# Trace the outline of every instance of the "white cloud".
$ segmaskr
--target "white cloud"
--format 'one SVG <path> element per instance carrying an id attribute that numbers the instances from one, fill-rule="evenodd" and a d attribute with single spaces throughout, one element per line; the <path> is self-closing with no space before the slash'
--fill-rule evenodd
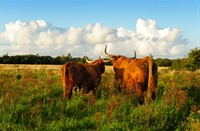
<path id="1" fill-rule="evenodd" d="M 80 44 L 81 44 L 82 29 L 80 28 L 76 28 L 72 27 L 68 29 L 66 35 L 67 39 L 66 40 L 67 44 L 73 45 Z"/>
<path id="2" fill-rule="evenodd" d="M 156 57 L 174 57 L 179 56 L 184 54 L 187 42 L 187 40 L 182 38 L 181 33 L 181 29 L 177 28 L 158 28 L 156 21 L 152 20 L 148 20 L 138 19 L 136 23 L 136 30 L 130 30 L 120 27 L 116 29 L 112 29 L 105 27 L 99 23 L 93 25 L 89 24 L 82 28 L 75 27 L 71 27 L 67 29 L 61 28 L 56 27 L 47 22 L 43 20 L 40 20 L 25 22 L 19 20 L 14 22 L 11 22 L 5 25 L 5 31 L 0 34 L 1 41 L 0 45 L 2 49 L 1 50 L 0 55 L 8 53 L 9 55 L 24 54 L 31 54 L 50 55 L 55 56 L 60 55 L 64 55 L 70 53 L 74 56 L 81 56 L 87 55 L 92 58 L 97 58 L 100 56 L 104 56 L 103 51 L 106 45 L 108 45 L 108 52 L 112 54 L 120 54 L 128 56 L 133 56 L 133 50 L 135 49 L 137 53 L 137 56 L 141 55 L 142 56 L 151 54 Z M 10 43 L 10 47 L 5 47 L 2 45 Z"/>
<path id="3" fill-rule="evenodd" d="M 89 44 L 99 44 L 109 42 L 114 40 L 115 39 L 115 35 L 114 37 L 115 33 L 114 30 L 104 27 L 99 23 L 97 23 L 93 26 L 91 25 L 87 25 L 84 31 L 84 38 L 83 38 L 85 41 L 86 42 Z"/>
<path id="4" fill-rule="evenodd" d="M 159 36 L 159 35 L 156 22 L 153 20 L 146 20 L 138 19 L 136 25 L 136 30 L 137 34 L 140 34 L 144 36 L 145 37 L 151 38 L 152 37 Z"/>

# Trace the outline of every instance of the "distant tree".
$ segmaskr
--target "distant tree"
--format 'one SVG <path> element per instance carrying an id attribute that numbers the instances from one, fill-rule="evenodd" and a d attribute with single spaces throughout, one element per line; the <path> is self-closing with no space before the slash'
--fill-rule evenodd
<path id="1" fill-rule="evenodd" d="M 2 59 L 2 63 L 5 64 L 10 64 L 11 63 L 10 58 L 8 55 L 8 53 L 4 55 L 3 55 Z"/>
<path id="2" fill-rule="evenodd" d="M 42 64 L 52 64 L 53 59 L 52 58 L 51 56 L 42 56 L 40 57 L 41 63 Z"/>
<path id="3" fill-rule="evenodd" d="M 31 64 L 29 60 L 29 57 L 27 56 L 26 55 L 23 59 L 23 64 Z"/>
<path id="4" fill-rule="evenodd" d="M 4 64 L 10 64 L 11 63 L 9 59 L 3 59 L 2 62 Z"/>
<path id="5" fill-rule="evenodd" d="M 177 70 L 184 69 L 188 69 L 189 65 L 189 63 L 188 58 L 183 58 L 181 59 L 177 58 L 179 59 L 174 59 L 172 62 L 172 68 Z"/>
<path id="6" fill-rule="evenodd" d="M 67 61 L 70 61 L 72 58 L 72 56 L 69 52 L 66 58 Z"/>
<path id="7" fill-rule="evenodd" d="M 80 62 L 83 63 L 87 63 L 86 60 L 87 59 L 88 60 L 92 60 L 88 58 L 90 57 L 84 56 L 83 56 Z"/>
<path id="8" fill-rule="evenodd" d="M 67 56 L 62 55 L 60 58 L 60 64 L 63 64 L 71 60 L 66 57 Z"/>
<path id="9" fill-rule="evenodd" d="M 22 62 L 21 56 L 19 55 L 15 55 L 17 56 L 12 56 L 13 58 L 12 57 L 13 64 L 21 64 Z"/>
<path id="10" fill-rule="evenodd" d="M 81 62 L 81 58 L 79 57 L 74 57 L 73 56 L 72 61 L 77 62 Z"/>
<path id="11" fill-rule="evenodd" d="M 193 49 L 188 53 L 189 65 L 190 69 L 192 70 L 196 70 L 196 69 L 200 68 L 200 48 L 198 47 L 197 47 Z"/>
<path id="12" fill-rule="evenodd" d="M 169 67 L 172 66 L 172 60 L 165 58 L 157 58 L 155 61 L 155 63 L 159 66 L 165 67 Z"/>
<path id="13" fill-rule="evenodd" d="M 53 64 L 62 64 L 60 60 L 60 58 L 62 57 L 58 56 L 57 57 L 53 59 Z"/>

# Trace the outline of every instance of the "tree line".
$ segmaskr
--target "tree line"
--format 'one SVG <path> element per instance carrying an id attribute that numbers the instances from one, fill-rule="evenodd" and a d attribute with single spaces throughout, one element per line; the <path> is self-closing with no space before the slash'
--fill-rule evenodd
<path id="1" fill-rule="evenodd" d="M 73 57 L 69 52 L 66 56 L 64 55 L 55 57 L 47 56 L 40 56 L 39 54 L 33 55 L 32 54 L 26 55 L 20 55 L 10 56 L 7 54 L 4 55 L 0 57 L 0 63 L 3 64 L 63 64 L 70 61 L 78 62 L 82 63 L 86 63 L 86 59 L 91 60 L 90 58 L 86 56 L 80 57 Z M 188 57 L 184 58 L 172 59 L 164 58 L 160 58 L 154 59 L 155 63 L 159 66 L 166 67 L 171 67 L 174 69 L 184 69 L 195 70 L 199 68 L 200 68 L 200 48 L 198 47 L 193 49 L 188 53 Z M 107 63 L 107 65 L 111 65 L 111 63 Z"/>
<path id="2" fill-rule="evenodd" d="M 179 58 L 171 60 L 166 58 L 159 58 L 155 59 L 155 61 L 158 66 L 171 67 L 173 69 L 179 70 L 180 69 L 192 70 L 192 71 L 196 70 L 200 68 L 200 48 L 198 47 L 195 48 L 190 50 L 190 52 L 189 52 L 187 57 L 183 58 Z"/>
<path id="3" fill-rule="evenodd" d="M 82 63 L 86 63 L 86 59 L 90 60 L 89 59 L 87 56 L 83 56 L 82 58 L 80 57 L 72 57 L 72 56 L 69 52 L 67 56 L 64 55 L 55 57 L 49 56 L 40 56 L 39 54 L 35 55 L 31 54 L 27 55 L 20 55 L 10 56 L 7 54 L 6 54 L 1 57 L 0 58 L 0 63 L 3 64 L 63 64 L 70 61 L 78 62 Z"/>

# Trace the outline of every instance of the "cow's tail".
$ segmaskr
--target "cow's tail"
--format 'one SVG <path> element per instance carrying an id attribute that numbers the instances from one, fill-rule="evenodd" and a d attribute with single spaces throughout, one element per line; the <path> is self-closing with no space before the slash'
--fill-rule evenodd
<path id="1" fill-rule="evenodd" d="M 148 60 L 148 64 L 149 68 L 148 72 L 149 70 L 148 75 L 148 84 L 147 97 L 148 101 L 150 101 L 155 100 L 156 96 L 157 88 L 157 68 L 156 64 L 153 63 L 153 61 L 152 57 L 149 57 Z"/>
<path id="2" fill-rule="evenodd" d="M 63 97 L 65 101 L 66 97 L 66 87 L 67 89 L 66 85 L 67 86 L 66 82 L 67 84 L 66 79 L 66 64 L 64 64 L 61 69 L 61 77 L 63 88 Z"/>
<path id="3" fill-rule="evenodd" d="M 63 95 L 64 101 L 66 99 L 70 99 L 72 94 L 72 89 L 71 88 L 73 87 L 70 87 L 69 72 L 68 68 L 69 64 L 70 63 L 67 63 L 63 65 L 61 69 L 61 76 L 63 88 Z"/>

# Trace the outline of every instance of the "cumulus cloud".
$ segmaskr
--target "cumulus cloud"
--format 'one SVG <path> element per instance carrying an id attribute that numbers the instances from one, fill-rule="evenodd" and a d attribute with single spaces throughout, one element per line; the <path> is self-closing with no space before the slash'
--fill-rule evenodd
<path id="1" fill-rule="evenodd" d="M 13 22 L 11 22 L 5 25 L 5 31 L 1 32 L 0 37 L 1 55 L 8 53 L 9 55 L 24 54 L 31 54 L 50 55 L 55 56 L 60 55 L 64 55 L 70 53 L 74 56 L 79 56 L 81 57 L 85 55 L 89 56 L 91 58 L 97 58 L 100 56 L 104 57 L 103 52 L 105 45 L 108 45 L 108 52 L 112 54 L 120 54 L 128 56 L 133 56 L 133 50 L 135 49 L 137 53 L 137 56 L 142 56 L 151 54 L 156 57 L 175 57 L 184 54 L 186 49 L 187 40 L 182 38 L 181 33 L 182 33 L 181 29 L 177 28 L 158 28 L 156 21 L 152 20 L 148 20 L 138 19 L 136 23 L 136 30 L 130 30 L 120 27 L 116 29 L 112 29 L 104 26 L 99 23 L 93 24 L 95 25 L 89 24 L 82 28 L 76 27 L 71 27 L 67 29 L 63 28 L 58 28 L 47 22 L 43 20 L 39 20 L 26 22 L 20 20 Z"/>

